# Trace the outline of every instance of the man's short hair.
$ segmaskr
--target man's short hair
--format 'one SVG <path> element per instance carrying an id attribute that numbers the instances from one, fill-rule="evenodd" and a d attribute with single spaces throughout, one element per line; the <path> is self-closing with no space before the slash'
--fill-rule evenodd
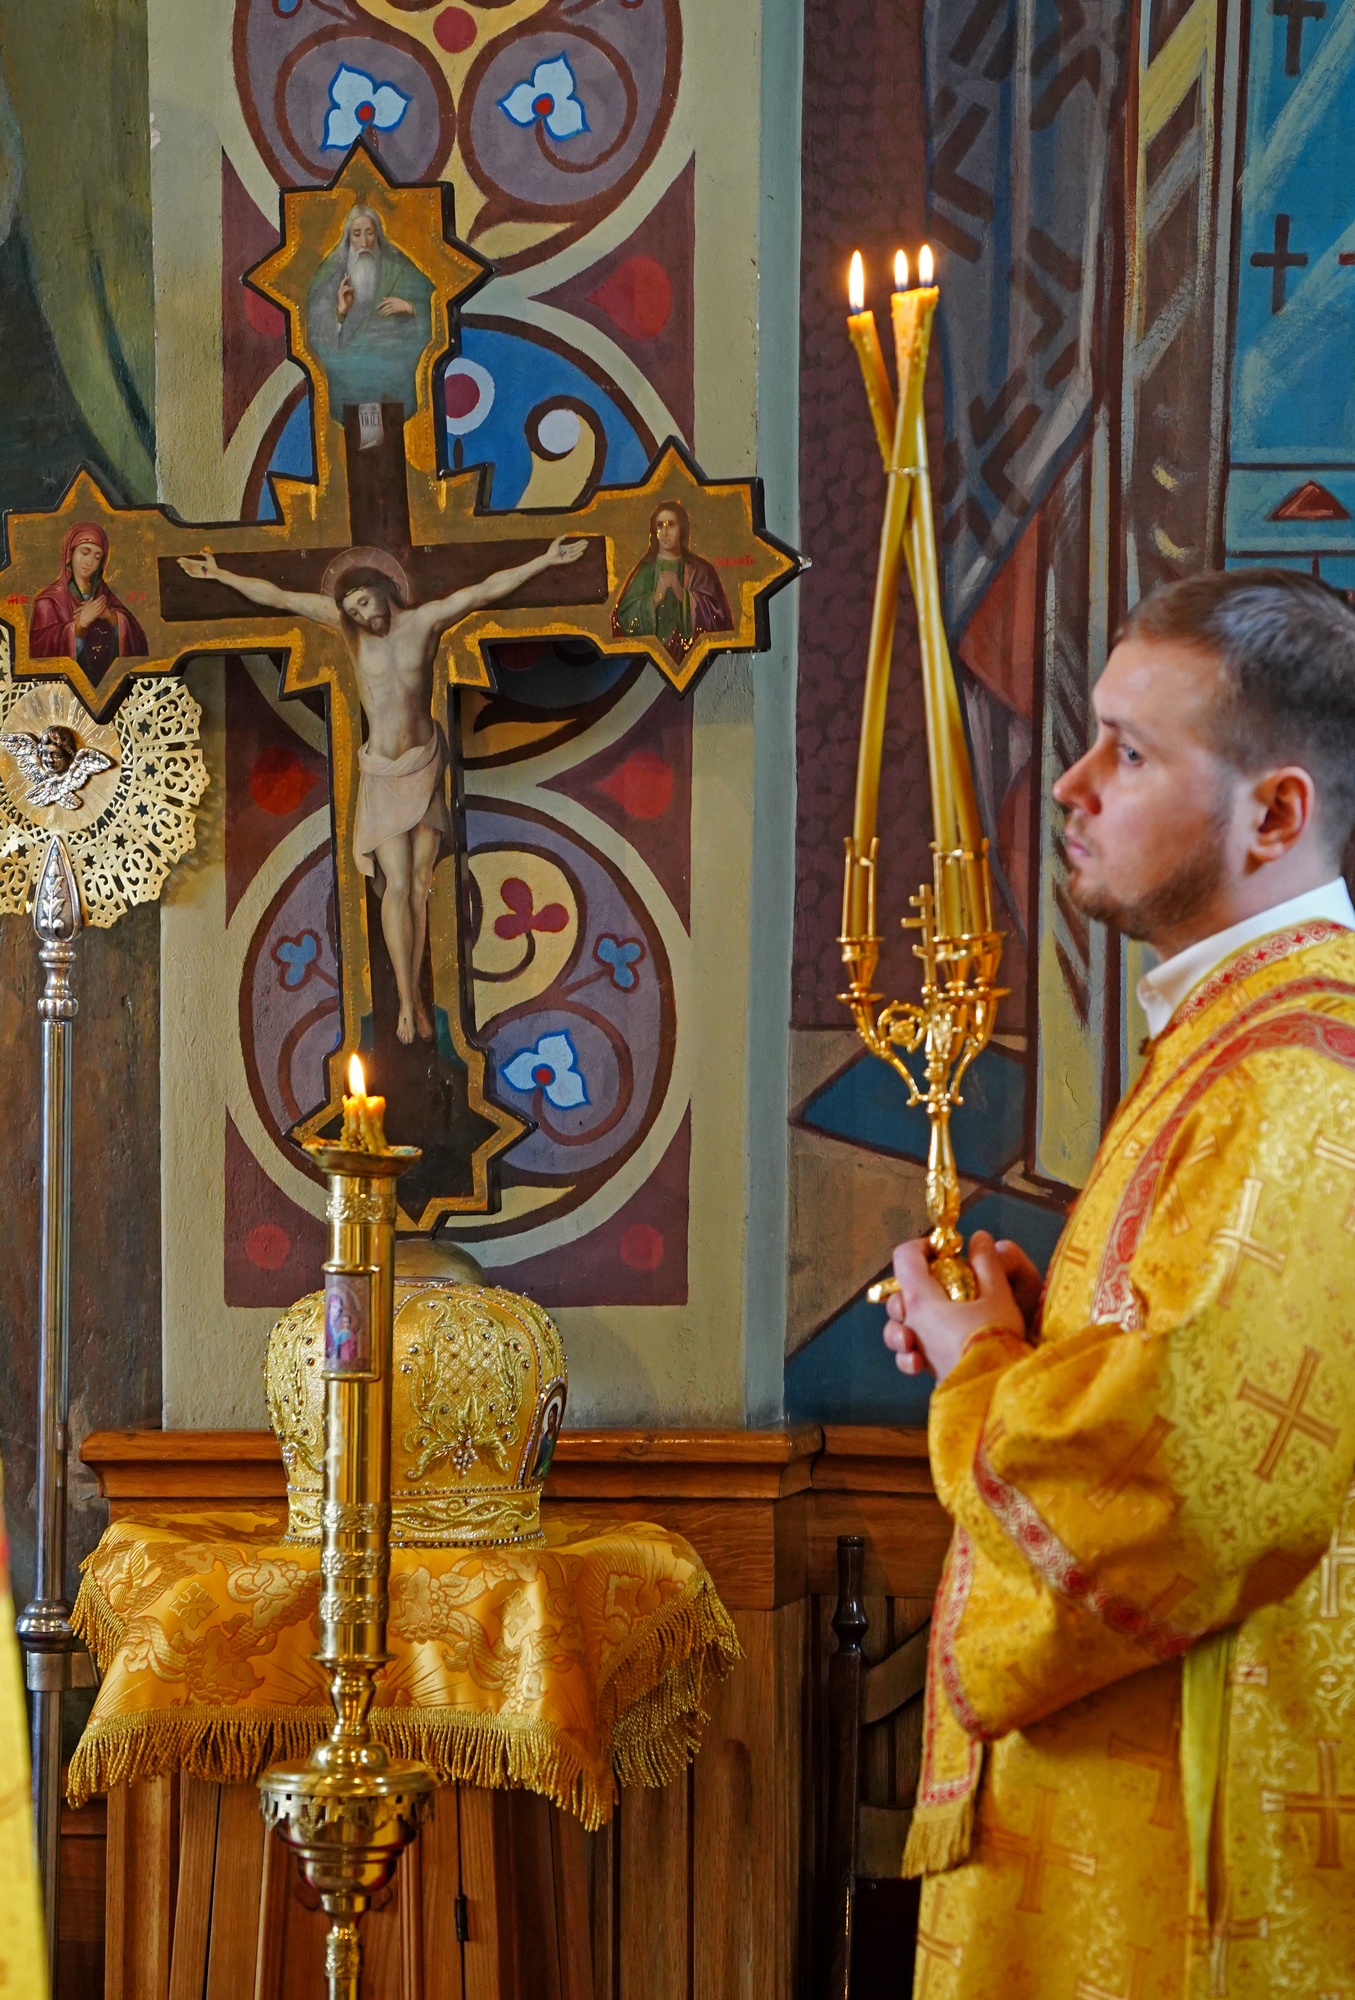
<path id="1" fill-rule="evenodd" d="M 1245 775 L 1286 763 L 1307 769 L 1317 786 L 1319 826 L 1331 851 L 1339 857 L 1355 827 L 1355 613 L 1345 596 L 1310 575 L 1280 568 L 1258 567 L 1200 574 L 1162 586 L 1134 607 L 1115 638 L 1189 644 L 1213 655 L 1223 667 L 1226 693 L 1211 717 L 1211 737 L 1217 755 Z"/>

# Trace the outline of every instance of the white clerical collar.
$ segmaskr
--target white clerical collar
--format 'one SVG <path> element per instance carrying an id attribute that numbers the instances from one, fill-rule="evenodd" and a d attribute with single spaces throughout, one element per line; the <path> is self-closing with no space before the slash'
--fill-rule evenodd
<path id="1" fill-rule="evenodd" d="M 1136 993 L 1154 1039 L 1160 1035 L 1181 1003 L 1221 962 L 1246 945 L 1271 933 L 1320 918 L 1342 927 L 1355 929 L 1355 908 L 1344 880 L 1338 877 L 1323 886 L 1280 903 L 1192 945 L 1147 972 L 1137 983 Z"/>

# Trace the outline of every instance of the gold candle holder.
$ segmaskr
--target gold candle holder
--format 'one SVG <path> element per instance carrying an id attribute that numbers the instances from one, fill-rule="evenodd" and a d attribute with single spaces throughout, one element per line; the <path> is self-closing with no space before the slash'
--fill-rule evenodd
<path id="1" fill-rule="evenodd" d="M 840 948 L 849 979 L 843 1000 L 866 1047 L 894 1068 L 930 1121 L 926 1191 L 932 1271 L 953 1299 L 973 1298 L 977 1287 L 958 1227 L 961 1193 L 949 1124 L 965 1072 L 990 1039 L 1003 990 L 996 983 L 1004 937 L 993 926 L 990 870 L 944 627 L 932 510 L 923 394 L 932 320 L 940 293 L 931 285 L 930 252 L 923 249 L 921 287 L 907 290 L 907 264 L 900 252 L 891 307 L 898 383 L 896 404 L 890 396 L 873 314 L 865 311 L 859 259 L 853 259 L 850 335 L 857 351 L 887 481 L 864 695 L 852 835 L 847 840 Z M 933 817 L 933 879 L 909 900 L 918 914 L 902 921 L 921 935 L 914 949 L 924 971 L 920 1002 L 881 1001 L 873 986 L 880 948 L 876 904 L 878 795 L 899 571 L 906 560 L 918 618 Z M 870 1288 L 867 1296 L 876 1304 L 898 1287 L 892 1278 Z M 904 1057 L 923 1050 L 924 1081 L 921 1087 Z"/>
<path id="2" fill-rule="evenodd" d="M 369 1144 L 308 1142 L 307 1151 L 329 1178 L 330 1257 L 325 1265 L 326 1444 L 322 1533 L 319 1661 L 328 1669 L 336 1722 L 327 1738 L 300 1767 L 273 1766 L 259 1779 L 265 1818 L 291 1846 L 330 1919 L 325 1961 L 329 2000 L 358 2000 L 360 1966 L 359 1919 L 393 1874 L 401 1853 L 431 1809 L 435 1779 L 424 1763 L 392 1758 L 369 1729 L 375 1676 L 386 1662 L 390 1541 L 390 1403 L 394 1306 L 394 1235 L 397 1177 L 422 1157 L 417 1147 L 373 1147 Z M 366 1099 L 359 1069 L 354 1102 L 369 1113 L 344 1119 L 346 1141 L 359 1129 L 380 1138 L 380 1100 Z"/>

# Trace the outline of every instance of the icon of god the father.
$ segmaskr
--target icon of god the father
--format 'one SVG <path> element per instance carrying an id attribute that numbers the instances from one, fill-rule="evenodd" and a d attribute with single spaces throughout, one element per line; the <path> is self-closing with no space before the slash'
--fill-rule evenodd
<path id="1" fill-rule="evenodd" d="M 400 403 L 408 417 L 416 407 L 416 368 L 430 337 L 433 284 L 409 257 L 389 242 L 377 214 L 357 204 L 349 213 L 339 245 L 321 264 L 308 294 L 308 341 L 326 372 L 332 410 L 340 418 L 345 406 L 369 403 Z"/>

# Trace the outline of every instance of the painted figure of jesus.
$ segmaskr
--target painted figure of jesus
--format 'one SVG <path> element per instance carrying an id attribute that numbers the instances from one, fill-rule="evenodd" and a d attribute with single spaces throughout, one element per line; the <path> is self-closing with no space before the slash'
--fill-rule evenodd
<path id="1" fill-rule="evenodd" d="M 300 616 L 343 634 L 354 666 L 368 736 L 359 751 L 359 780 L 353 851 L 360 872 L 374 879 L 381 901 L 382 929 L 396 979 L 399 1002 L 397 1036 L 401 1043 L 433 1039 L 435 1028 L 422 999 L 419 978 L 427 932 L 427 910 L 434 869 L 451 839 L 452 827 L 445 780 L 451 757 L 445 734 L 432 717 L 433 666 L 442 632 L 468 614 L 503 600 L 531 578 L 554 565 L 576 562 L 587 543 L 559 538 L 542 555 L 442 598 L 413 607 L 403 568 L 381 549 L 351 548 L 328 566 L 320 593 L 291 591 L 263 579 L 221 569 L 209 550 L 199 558 L 179 558 L 188 575 L 225 584 L 261 607 Z"/>

